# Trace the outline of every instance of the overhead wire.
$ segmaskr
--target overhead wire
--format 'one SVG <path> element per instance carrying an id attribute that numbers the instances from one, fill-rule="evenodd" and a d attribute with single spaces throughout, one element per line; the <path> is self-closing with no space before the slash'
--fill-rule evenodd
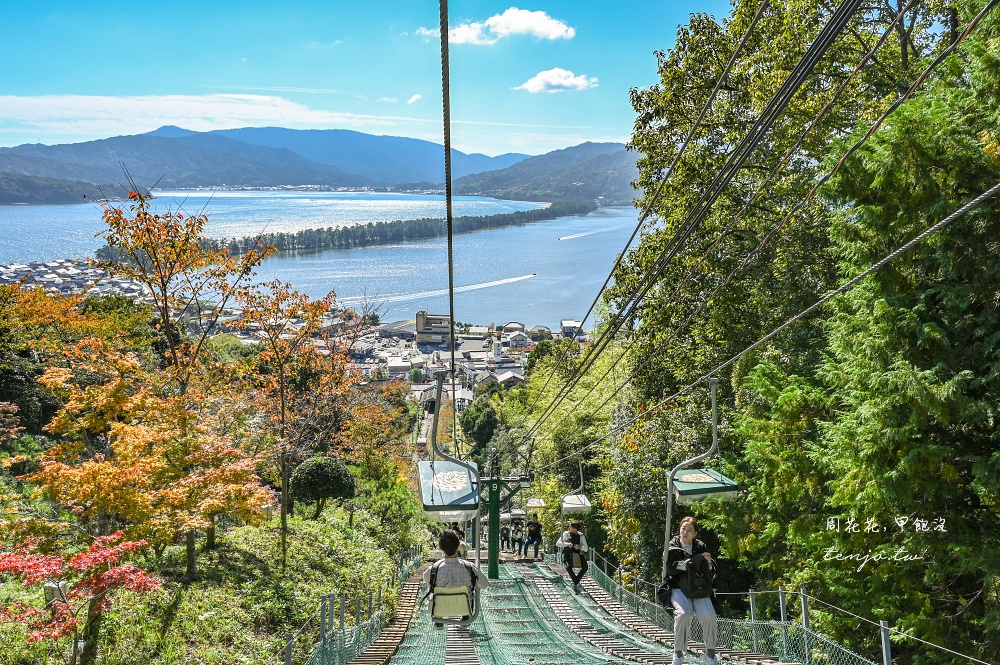
<path id="1" fill-rule="evenodd" d="M 454 262 L 453 223 L 453 195 L 452 172 L 450 94 L 450 73 L 448 4 L 446 0 L 439 0 L 439 18 L 442 83 L 443 131 L 447 240 L 449 313 L 449 331 L 450 361 L 449 372 L 451 376 L 451 394 L 453 407 L 452 430 L 452 441 L 453 449 L 457 454 L 457 406 L 455 344 Z M 442 405 L 436 404 L 434 409 L 441 409 Z"/>
<path id="2" fill-rule="evenodd" d="M 632 425 L 687 393 L 701 383 L 716 375 L 779 334 L 803 318 L 820 308 L 831 300 L 847 291 L 859 282 L 877 271 L 932 235 L 1000 192 L 1000 181 L 937 223 L 933 225 L 874 264 L 818 300 L 812 305 L 796 314 L 762 337 L 736 354 L 677 391 L 599 437 L 578 448 L 571 454 L 542 466 L 536 467 L 535 471 L 541 471 L 580 454 L 613 435 L 621 432 Z"/>
<path id="3" fill-rule="evenodd" d="M 836 10 L 765 107 L 749 131 L 730 154 L 725 163 L 666 245 L 654 264 L 642 287 L 629 296 L 612 324 L 605 329 L 595 345 L 590 349 L 584 362 L 552 400 L 522 440 L 526 441 L 554 411 L 557 405 L 566 397 L 582 376 L 594 363 L 633 314 L 666 266 L 678 253 L 690 235 L 704 220 L 712 206 L 776 121 L 778 117 L 804 82 L 806 78 L 842 31 L 862 0 L 844 0 Z"/>
<path id="4" fill-rule="evenodd" d="M 618 255 L 607 277 L 587 311 L 574 329 L 572 338 L 576 338 L 586 321 L 597 305 L 632 243 L 655 207 L 674 171 L 695 133 L 702 123 L 718 92 L 724 84 L 732 67 L 744 48 L 769 4 L 769 0 L 763 0 L 739 43 L 721 72 L 712 90 L 704 102 L 698 115 L 675 152 L 672 159 L 652 196 L 640 213 L 637 223 L 623 249 Z M 526 412 L 531 413 L 538 399 L 548 386 L 555 374 L 554 369 L 549 375 L 543 387 Z"/>
<path id="5" fill-rule="evenodd" d="M 959 36 L 933 61 L 923 71 L 905 93 L 891 105 L 873 125 L 871 129 L 844 154 L 833 169 L 819 179 L 802 200 L 788 212 L 778 225 L 767 234 L 758 247 L 749 254 L 734 271 L 729 274 L 725 281 L 703 300 L 697 310 L 690 315 L 640 360 L 638 364 L 646 362 L 656 353 L 666 347 L 667 343 L 676 338 L 691 320 L 729 283 L 736 272 L 746 266 L 755 254 L 760 251 L 782 226 L 813 197 L 819 187 L 828 181 L 843 165 L 847 159 L 871 138 L 887 117 L 912 95 L 926 78 L 971 32 L 981 20 L 1000 0 L 992 0 L 967 26 Z M 873 50 L 869 52 L 831 101 L 841 94 L 848 81 L 856 75 L 861 65 L 872 56 L 915 0 L 910 0 L 883 34 Z M 725 233 L 731 231 L 734 224 L 753 202 L 768 180 L 765 180 L 734 220 L 712 245 L 717 243 Z M 597 413 L 622 389 L 632 380 L 629 376 L 591 413 Z M 827 103 L 805 132 L 808 133 L 831 105 Z M 620 363 L 630 349 L 626 348 L 613 363 Z M 596 382 L 589 392 L 581 400 L 582 404 L 598 385 Z M 803 135 L 792 151 L 796 149 L 807 136 Z M 685 280 L 690 277 L 696 266 L 685 276 Z M 786 164 L 790 151 L 782 162 Z M 777 171 L 773 171 L 768 179 L 773 177 Z M 682 284 L 675 289 L 675 295 Z"/>
<path id="6" fill-rule="evenodd" d="M 928 65 L 915 81 L 882 115 L 871 127 L 867 133 L 847 150 L 834 167 L 811 188 L 804 199 L 787 213 L 765 236 L 756 248 L 752 250 L 702 302 L 697 309 L 677 328 L 681 330 L 711 302 L 721 289 L 728 285 L 734 276 L 746 266 L 787 223 L 793 215 L 810 201 L 820 187 L 831 179 L 840 169 L 851 155 L 870 139 L 887 118 L 906 101 L 910 98 L 925 79 L 966 38 L 987 13 L 994 8 L 1000 0 L 991 0 L 966 27 L 960 35 Z"/>
<path id="7" fill-rule="evenodd" d="M 856 76 L 883 44 L 907 11 L 918 0 L 909 0 L 905 6 L 898 11 L 894 19 L 885 30 L 873 48 L 861 58 L 853 71 L 844 81 L 813 119 L 796 142 L 783 156 L 769 174 L 758 186 L 749 200 L 709 247 L 698 263 L 692 267 L 674 290 L 675 296 L 710 252 L 726 235 L 735 231 L 735 226 L 779 171 L 785 167 L 796 152 Z M 670 340 L 676 337 L 678 330 L 675 329 L 647 354 L 639 364 L 646 361 L 659 350 L 665 347 Z M 590 414 L 596 414 L 622 389 L 631 382 L 631 374 Z M 601 382 L 596 380 L 583 398 L 578 400 L 578 404 L 583 404 Z M 616 366 L 624 359 L 630 349 L 626 346 L 611 365 Z M 552 427 L 556 428 L 568 417 L 568 413 Z"/>

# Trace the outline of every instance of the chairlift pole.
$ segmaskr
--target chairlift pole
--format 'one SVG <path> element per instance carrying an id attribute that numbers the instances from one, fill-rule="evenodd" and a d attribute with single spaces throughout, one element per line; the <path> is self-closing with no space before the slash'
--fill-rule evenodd
<path id="1" fill-rule="evenodd" d="M 490 476 L 487 480 L 488 486 L 489 511 L 488 518 L 488 579 L 499 579 L 499 559 L 500 499 L 500 477 L 499 452 L 494 446 L 491 450 L 490 461 Z"/>
<path id="2" fill-rule="evenodd" d="M 718 449 L 718 423 L 716 394 L 719 379 L 712 376 L 709 380 L 712 414 L 712 445 L 708 452 L 682 462 L 672 469 L 668 477 L 668 492 L 665 525 L 665 532 L 662 556 L 662 573 L 661 580 L 667 580 L 667 566 L 669 542 L 671 538 L 671 525 L 673 502 L 673 487 L 675 476 L 682 468 L 703 460 L 715 453 Z"/>

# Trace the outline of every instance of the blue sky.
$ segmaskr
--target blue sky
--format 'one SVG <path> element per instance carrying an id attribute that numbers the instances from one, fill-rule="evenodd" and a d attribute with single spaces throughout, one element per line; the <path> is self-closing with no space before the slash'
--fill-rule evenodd
<path id="1" fill-rule="evenodd" d="M 0 146 L 65 143 L 146 132 L 168 123 L 195 130 L 253 126 L 339 128 L 442 142 L 438 3 L 429 0 L 309 1 L 250 1 L 70 2 L 43 1 L 5 4 L 0 32 Z M 653 50 L 671 48 L 678 27 L 694 11 L 709 12 L 721 20 L 730 10 L 727 1 L 685 2 L 635 0 L 510 2 L 455 0 L 450 3 L 452 146 L 465 152 L 538 154 L 588 141 L 627 141 L 634 118 L 627 94 L 632 87 L 647 87 L 657 81 Z"/>

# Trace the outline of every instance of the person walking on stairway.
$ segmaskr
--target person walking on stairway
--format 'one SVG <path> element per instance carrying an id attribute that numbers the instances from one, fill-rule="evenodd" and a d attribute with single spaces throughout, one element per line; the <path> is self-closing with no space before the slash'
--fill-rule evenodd
<path id="1" fill-rule="evenodd" d="M 574 520 L 556 543 L 557 547 L 561 547 L 565 564 L 573 585 L 573 589 L 576 593 L 580 593 L 580 581 L 588 569 L 586 553 L 589 549 L 585 536 L 581 531 L 583 526 L 581 522 Z"/>
<path id="2" fill-rule="evenodd" d="M 688 633 L 693 616 L 697 616 L 701 624 L 706 650 L 704 661 L 706 665 L 720 665 L 715 653 L 718 632 L 717 617 L 712 600 L 714 579 L 717 572 L 717 566 L 703 541 L 695 538 L 698 530 L 696 518 L 689 516 L 681 520 L 680 533 L 669 541 L 667 559 L 667 577 L 658 591 L 658 597 L 663 604 L 672 605 L 674 618 L 674 654 L 673 665 L 683 665 L 683 656 L 687 649 Z"/>
<path id="3" fill-rule="evenodd" d="M 510 539 L 511 530 L 508 524 L 505 523 L 501 525 L 499 533 L 500 537 L 500 546 L 501 552 L 508 552 L 511 548 L 511 537 Z"/>

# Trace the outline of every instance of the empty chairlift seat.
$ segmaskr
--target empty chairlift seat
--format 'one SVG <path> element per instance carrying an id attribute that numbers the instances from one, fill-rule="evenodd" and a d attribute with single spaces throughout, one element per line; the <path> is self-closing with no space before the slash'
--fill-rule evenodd
<path id="1" fill-rule="evenodd" d="M 582 515 L 590 512 L 592 508 L 591 503 L 585 495 L 581 494 L 570 494 L 563 497 L 561 503 L 561 510 L 564 515 Z"/>
<path id="2" fill-rule="evenodd" d="M 472 470 L 455 462 L 440 460 L 434 462 L 424 461 L 418 462 L 418 468 L 423 512 L 427 516 L 440 522 L 451 522 L 467 520 L 475 517 L 479 504 L 479 489 L 476 485 L 476 475 Z M 470 464 L 473 468 L 477 468 L 474 462 Z"/>

